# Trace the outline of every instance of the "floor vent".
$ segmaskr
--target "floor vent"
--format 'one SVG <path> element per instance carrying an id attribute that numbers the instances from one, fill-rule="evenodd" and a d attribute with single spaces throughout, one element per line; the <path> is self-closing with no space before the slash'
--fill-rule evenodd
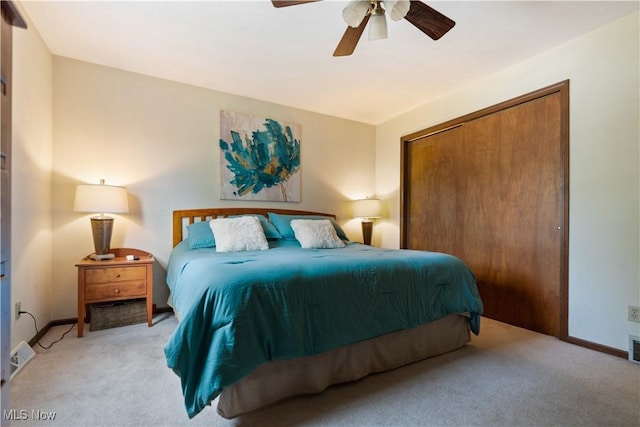
<path id="1" fill-rule="evenodd" d="M 36 353 L 34 351 L 25 341 L 21 341 L 16 348 L 12 351 L 10 359 L 11 370 L 10 379 L 11 379 L 34 357 Z"/>
<path id="2" fill-rule="evenodd" d="M 629 335 L 629 361 L 640 364 L 640 337 Z"/>

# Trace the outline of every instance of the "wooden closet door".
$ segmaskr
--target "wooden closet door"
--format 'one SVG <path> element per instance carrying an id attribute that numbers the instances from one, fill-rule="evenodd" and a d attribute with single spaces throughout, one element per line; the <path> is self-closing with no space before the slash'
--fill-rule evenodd
<path id="1" fill-rule="evenodd" d="M 411 141 L 404 149 L 404 242 L 403 247 L 455 254 L 466 262 L 476 275 L 487 316 L 495 319 L 550 335 L 559 336 L 563 298 L 564 262 L 563 147 L 562 102 L 560 93 L 552 93 L 463 123 L 446 130 Z"/>

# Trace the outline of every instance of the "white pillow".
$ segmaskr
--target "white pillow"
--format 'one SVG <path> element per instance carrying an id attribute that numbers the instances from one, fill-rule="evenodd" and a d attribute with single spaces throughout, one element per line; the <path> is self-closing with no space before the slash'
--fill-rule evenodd
<path id="1" fill-rule="evenodd" d="M 329 220 L 307 220 L 295 219 L 290 221 L 290 225 L 294 232 L 295 237 L 300 243 L 302 248 L 337 248 L 344 247 L 345 243 L 338 237 L 335 228 Z"/>
<path id="2" fill-rule="evenodd" d="M 262 227 L 258 218 L 254 216 L 241 216 L 243 217 L 225 218 L 217 218 L 210 221 L 210 225 L 216 242 L 216 248 L 217 252 L 231 252 L 255 250 L 268 250 L 269 246 Z"/>

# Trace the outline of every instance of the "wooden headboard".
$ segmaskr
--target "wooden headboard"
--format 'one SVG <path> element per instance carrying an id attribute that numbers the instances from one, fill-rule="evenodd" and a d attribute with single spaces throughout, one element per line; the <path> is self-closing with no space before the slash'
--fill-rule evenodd
<path id="1" fill-rule="evenodd" d="M 197 220 L 204 221 L 219 217 L 223 217 L 235 215 L 258 214 L 265 216 L 270 212 L 281 214 L 294 215 L 318 215 L 329 216 L 335 219 L 336 215 L 323 213 L 307 211 L 269 208 L 205 208 L 201 209 L 190 209 L 173 211 L 173 248 L 183 240 L 186 226 L 193 223 Z"/>

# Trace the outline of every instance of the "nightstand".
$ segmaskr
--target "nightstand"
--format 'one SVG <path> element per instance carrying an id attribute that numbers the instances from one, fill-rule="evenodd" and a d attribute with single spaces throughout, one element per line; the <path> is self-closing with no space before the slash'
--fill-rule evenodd
<path id="1" fill-rule="evenodd" d="M 119 301 L 146 298 L 147 323 L 150 328 L 152 326 L 153 296 L 153 265 L 155 260 L 152 255 L 147 252 L 136 249 L 124 248 L 110 249 L 115 256 L 115 259 L 99 261 L 93 260 L 86 257 L 74 265 L 78 268 L 78 337 L 83 337 L 85 314 L 88 305 L 101 302 Z M 133 255 L 137 260 L 128 261 L 125 255 Z"/>

